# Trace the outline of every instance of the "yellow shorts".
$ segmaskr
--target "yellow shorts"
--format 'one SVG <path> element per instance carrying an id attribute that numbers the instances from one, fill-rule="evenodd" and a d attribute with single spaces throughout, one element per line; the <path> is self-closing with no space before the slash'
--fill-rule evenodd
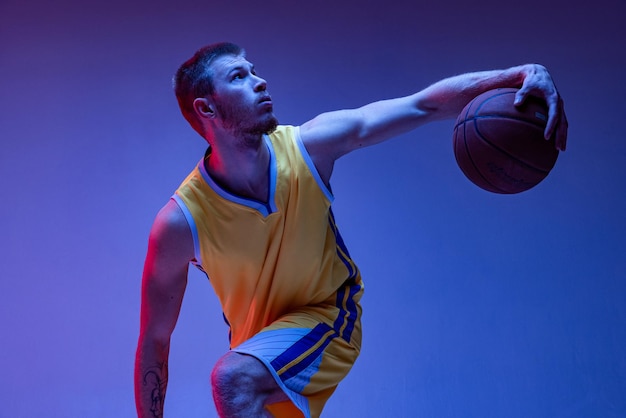
<path id="1" fill-rule="evenodd" d="M 264 363 L 291 401 L 268 408 L 276 417 L 292 418 L 299 416 L 307 418 L 319 417 L 326 402 L 342 379 L 346 376 L 359 355 L 361 344 L 361 309 L 359 301 L 364 290 L 360 284 L 347 282 L 333 297 L 331 303 L 302 308 L 282 317 L 247 341 L 232 349 L 232 351 L 253 356 Z"/>

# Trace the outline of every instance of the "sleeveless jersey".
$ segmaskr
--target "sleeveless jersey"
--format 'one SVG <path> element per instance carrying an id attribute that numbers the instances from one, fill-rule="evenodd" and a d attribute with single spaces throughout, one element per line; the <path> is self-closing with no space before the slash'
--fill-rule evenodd
<path id="1" fill-rule="evenodd" d="M 350 256 L 336 227 L 331 209 L 333 195 L 319 175 L 299 135 L 299 127 L 279 126 L 275 132 L 263 137 L 270 154 L 269 173 L 269 195 L 265 203 L 233 195 L 219 186 L 206 171 L 203 159 L 178 188 L 173 197 L 185 214 L 193 235 L 195 251 L 195 265 L 207 274 L 221 305 L 230 330 L 231 347 L 236 347 L 281 317 L 310 306 L 322 321 L 335 327 L 341 314 L 353 320 L 360 312 L 359 300 L 362 289 L 360 273 Z M 347 281 L 354 288 L 361 289 L 358 294 L 350 293 L 354 300 L 337 307 L 336 293 Z"/>

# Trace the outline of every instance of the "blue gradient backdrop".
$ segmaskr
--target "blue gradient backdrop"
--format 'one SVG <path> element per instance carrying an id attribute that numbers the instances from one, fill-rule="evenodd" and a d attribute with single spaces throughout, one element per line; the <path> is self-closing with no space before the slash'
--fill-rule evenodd
<path id="1" fill-rule="evenodd" d="M 204 144 L 180 116 L 169 82 L 175 69 L 201 45 L 226 39 L 242 44 L 268 83 L 281 123 L 300 124 L 322 111 L 358 106 L 374 100 L 409 94 L 443 77 L 464 72 L 540 61 L 550 69 L 566 102 L 570 123 L 569 150 L 561 154 L 553 172 L 536 188 L 513 197 L 489 194 L 468 183 L 456 165 L 452 151 L 452 121 L 437 123 L 340 160 L 334 173 L 335 211 L 342 232 L 366 279 L 363 353 L 326 408 L 327 417 L 626 417 L 626 146 L 623 133 L 626 110 L 625 4 L 623 0 L 519 2 L 442 0 L 436 2 L 388 1 L 163 1 L 0 0 L 0 187 L 3 197 L 0 215 L 0 417 L 131 417 L 134 413 L 132 373 L 138 326 L 140 277 L 152 218 L 203 153 Z M 214 362 L 227 348 L 226 330 L 209 284 L 199 272 L 192 271 L 180 319 L 172 341 L 167 411 L 169 417 L 215 417 L 207 378 Z"/>

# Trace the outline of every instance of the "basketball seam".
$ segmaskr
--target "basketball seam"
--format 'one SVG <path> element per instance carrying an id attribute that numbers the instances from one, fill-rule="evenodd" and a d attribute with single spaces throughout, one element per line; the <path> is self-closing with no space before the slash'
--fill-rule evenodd
<path id="1" fill-rule="evenodd" d="M 488 118 L 490 117 L 486 117 L 483 116 L 471 119 L 474 123 L 474 127 L 477 134 L 479 138 L 492 147 L 518 162 L 524 166 L 539 173 L 547 175 L 551 170 L 545 170 L 529 164 L 521 160 L 516 156 L 508 152 L 495 144 L 484 136 L 481 132 L 476 121 L 480 119 Z"/>
<path id="2" fill-rule="evenodd" d="M 476 173 L 478 173 L 480 177 L 484 180 L 486 184 L 490 185 L 494 190 L 491 191 L 501 193 L 506 193 L 505 190 L 495 185 L 489 180 L 484 176 L 482 172 L 476 164 L 470 151 L 467 142 L 467 137 L 465 132 L 467 124 L 463 122 L 463 145 L 466 151 L 466 155 L 468 156 L 471 163 L 474 168 Z"/>
<path id="3" fill-rule="evenodd" d="M 478 116 L 474 116 L 464 121 L 470 121 L 482 119 L 486 119 L 499 118 L 521 122 L 539 128 L 543 130 L 546 126 L 543 124 L 536 124 L 529 120 L 524 118 L 512 116 L 513 115 L 505 114 L 494 113 L 490 114 L 486 114 Z"/>

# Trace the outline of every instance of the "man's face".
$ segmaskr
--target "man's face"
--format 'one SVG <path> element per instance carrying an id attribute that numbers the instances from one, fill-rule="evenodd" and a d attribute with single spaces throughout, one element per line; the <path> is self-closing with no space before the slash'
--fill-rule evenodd
<path id="1" fill-rule="evenodd" d="M 226 55 L 216 59 L 212 64 L 214 92 L 212 97 L 215 107 L 216 115 L 222 123 L 223 127 L 241 136 L 256 136 L 273 131 L 279 123 L 273 113 L 273 104 L 267 90 L 267 84 L 265 80 L 257 76 L 253 65 L 242 56 Z"/>

